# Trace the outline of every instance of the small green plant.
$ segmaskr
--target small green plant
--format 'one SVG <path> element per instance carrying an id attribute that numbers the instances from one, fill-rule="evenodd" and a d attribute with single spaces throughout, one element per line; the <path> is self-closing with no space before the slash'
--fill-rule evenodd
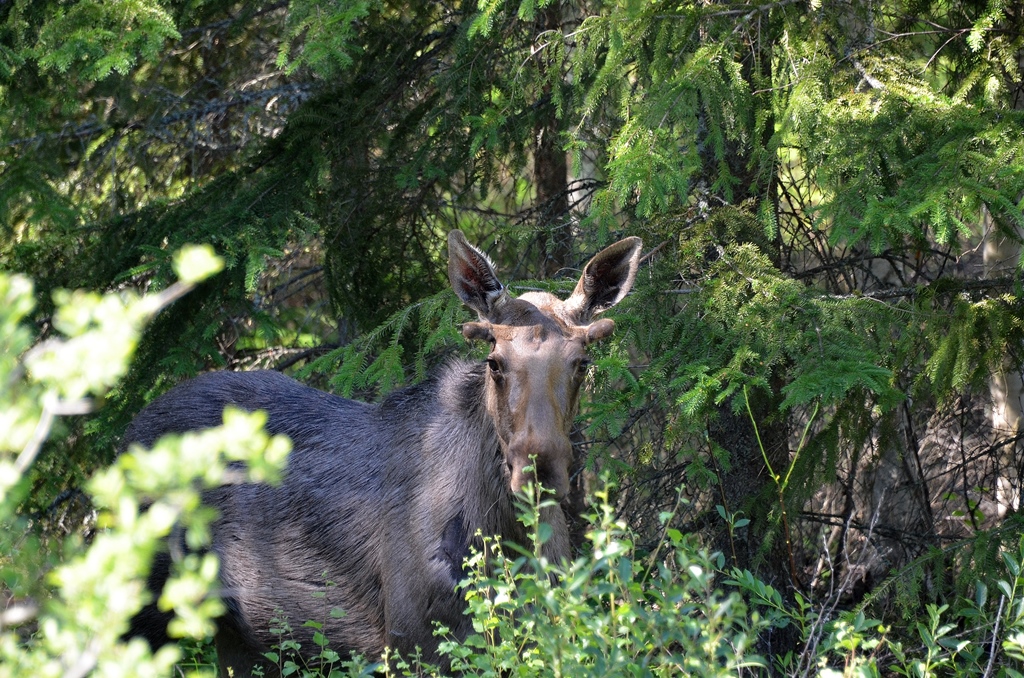
<path id="1" fill-rule="evenodd" d="M 326 605 L 326 590 L 337 585 L 327 579 L 325 574 L 325 590 L 313 592 L 312 597 L 325 600 L 324 620 L 306 620 L 301 627 L 312 629 L 312 640 L 317 649 L 314 653 L 302 652 L 303 646 L 296 638 L 290 622 L 281 609 L 277 610 L 271 621 L 270 630 L 278 639 L 270 651 L 264 653 L 264 657 L 275 667 L 279 675 L 306 678 L 341 675 L 353 677 L 372 675 L 380 668 L 380 664 L 368 661 L 360 655 L 345 659 L 330 646 L 330 639 L 323 631 L 326 618 L 339 618 L 345 615 L 344 609 L 333 607 L 328 609 Z M 254 674 L 264 675 L 263 667 L 256 667 Z"/>
<path id="2" fill-rule="evenodd" d="M 786 545 L 786 550 L 789 560 L 790 575 L 795 583 L 799 580 L 794 555 L 794 549 L 786 504 L 786 492 L 798 458 L 808 439 L 808 434 L 818 414 L 820 403 L 816 403 L 814 409 L 807 422 L 797 448 L 789 462 L 788 467 L 784 476 L 774 470 L 766 450 L 762 441 L 756 418 L 751 407 L 747 386 L 743 385 L 744 400 L 749 418 L 753 428 L 759 449 L 770 477 L 776 488 L 779 507 L 779 513 Z M 730 528 L 730 537 L 734 529 Z"/>

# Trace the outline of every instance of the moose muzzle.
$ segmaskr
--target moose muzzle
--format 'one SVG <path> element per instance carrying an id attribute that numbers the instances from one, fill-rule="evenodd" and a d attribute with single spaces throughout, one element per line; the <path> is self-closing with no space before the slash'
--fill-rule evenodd
<path id="1" fill-rule="evenodd" d="M 538 437 L 525 435 L 512 440 L 509 447 L 508 464 L 511 475 L 510 485 L 513 492 L 520 493 L 529 482 L 538 483 L 545 489 L 553 492 L 559 502 L 567 496 L 569 489 L 569 469 L 572 458 L 572 447 L 568 438 L 564 437 L 538 439 Z"/>

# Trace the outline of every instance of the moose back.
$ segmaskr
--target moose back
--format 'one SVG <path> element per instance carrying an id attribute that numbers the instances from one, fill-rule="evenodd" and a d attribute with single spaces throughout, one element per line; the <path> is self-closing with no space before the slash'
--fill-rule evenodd
<path id="1" fill-rule="evenodd" d="M 394 393 L 377 406 L 349 400 L 307 387 L 274 371 L 209 373 L 176 387 L 145 408 L 128 428 L 125 442 L 151 446 L 161 435 L 218 426 L 226 405 L 268 412 L 268 431 L 290 436 L 293 448 L 282 485 L 243 484 L 220 487 L 203 496 L 220 513 L 212 528 L 212 547 L 221 560 L 221 593 L 228 612 L 219 622 L 215 641 L 223 674 L 248 675 L 257 664 L 272 672 L 262 655 L 281 639 L 271 632 L 271 619 L 283 614 L 304 651 L 317 651 L 307 619 L 323 623 L 322 632 L 337 652 L 378 657 L 387 645 L 407 655 L 419 647 L 426 661 L 438 660 L 434 622 L 442 623 L 462 638 L 470 629 L 456 584 L 462 577 L 462 562 L 477 531 L 522 544 L 529 539 L 515 514 L 514 494 L 534 480 L 564 499 L 568 491 L 572 453 L 569 435 L 587 362 L 587 346 L 611 334 L 615 323 L 593 316 L 619 302 L 631 289 L 640 259 L 641 239 L 629 237 L 603 250 L 588 262 L 573 293 L 565 301 L 540 291 L 513 298 L 497 278 L 491 261 L 455 230 L 448 235 L 450 283 L 460 299 L 479 314 L 479 321 L 464 324 L 463 336 L 492 345 L 486 362 L 452 362 L 421 384 Z M 540 515 L 553 528 L 543 554 L 554 561 L 570 555 L 565 514 L 553 505 Z M 166 642 L 166 615 L 150 605 L 134 619 L 132 632 L 158 646 Z M 159 592 L 170 565 L 166 553 L 155 565 L 149 587 Z M 324 613 L 336 607 L 345 611 L 339 619 Z"/>

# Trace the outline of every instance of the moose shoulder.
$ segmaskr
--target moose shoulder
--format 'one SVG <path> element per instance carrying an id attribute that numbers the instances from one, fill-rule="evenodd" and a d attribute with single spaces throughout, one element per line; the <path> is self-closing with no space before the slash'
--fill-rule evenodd
<path id="1" fill-rule="evenodd" d="M 469 631 L 463 600 L 454 587 L 462 575 L 462 562 L 477 531 L 524 544 L 527 538 L 514 510 L 514 494 L 533 479 L 563 499 L 568 491 L 571 456 L 570 431 L 587 362 L 587 345 L 611 334 L 614 322 L 592 317 L 620 301 L 632 287 L 640 258 L 641 240 L 629 237 L 603 250 L 587 264 L 573 293 L 564 301 L 540 291 L 513 298 L 497 279 L 492 263 L 457 230 L 449 234 L 449 279 L 458 297 L 480 315 L 462 328 L 465 338 L 490 342 L 492 350 L 484 363 L 452 362 L 422 383 L 393 394 L 378 405 L 360 403 L 315 390 L 275 372 L 210 373 L 176 387 L 144 409 L 126 432 L 126 442 L 149 446 L 163 434 L 219 426 L 226 405 L 268 412 L 268 430 L 291 437 L 294 444 L 283 483 L 276 487 L 251 484 L 226 486 L 209 492 L 204 499 L 220 512 L 213 528 L 213 548 L 221 559 L 221 590 L 228 612 L 218 625 L 216 641 L 222 674 L 247 675 L 279 638 L 270 633 L 271 619 L 283 612 L 303 649 L 316 648 L 305 620 L 323 622 L 323 633 L 337 652 L 379 656 L 387 645 L 405 654 L 421 648 L 426 661 L 438 660 L 433 624 L 440 621 L 460 637 Z M 553 505 L 540 516 L 553 527 L 543 555 L 554 561 L 570 555 L 565 515 Z M 166 617 L 150 606 L 133 620 L 133 633 L 146 636 L 154 646 L 166 642 Z M 149 586 L 158 591 L 167 573 L 169 554 L 156 564 Z M 344 609 L 341 618 L 325 617 L 324 610 Z"/>

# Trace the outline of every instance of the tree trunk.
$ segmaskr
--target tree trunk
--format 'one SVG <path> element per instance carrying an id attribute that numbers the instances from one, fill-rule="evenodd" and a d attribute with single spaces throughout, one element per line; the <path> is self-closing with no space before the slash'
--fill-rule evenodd
<path id="1" fill-rule="evenodd" d="M 551 95 L 551 85 L 547 84 L 544 88 L 538 107 L 533 157 L 534 178 L 536 195 L 535 206 L 541 262 L 538 276 L 542 278 L 552 277 L 570 263 L 572 238 L 569 210 L 568 171 L 567 158 L 560 139 L 561 127 Z M 539 43 L 547 40 L 543 35 L 549 31 L 561 31 L 561 8 L 558 3 L 553 3 L 539 12 L 537 19 L 537 32 Z M 543 51 L 539 51 L 536 58 L 543 59 Z"/>
<path id="2" fill-rule="evenodd" d="M 1020 365 L 1011 358 L 1012 352 L 989 378 L 990 407 L 988 415 L 992 429 L 993 443 L 997 445 L 1004 441 L 999 448 L 996 490 L 997 515 L 1001 519 L 1005 514 L 1019 510 L 1021 487 L 1021 442 L 1015 439 L 1021 430 L 1021 422 L 1024 415 L 1024 384 Z M 1017 269 L 1021 255 L 1021 243 L 1024 233 L 1020 228 L 1016 228 L 1012 237 L 999 230 L 993 216 L 986 206 L 982 208 L 981 224 L 984 241 L 984 275 L 988 278 L 1012 275 Z M 1024 110 L 1024 89 L 1020 77 L 1024 72 L 1024 49 L 1018 53 L 1018 66 L 1017 79 L 1007 75 L 1005 83 L 1010 105 L 1017 110 Z"/>
<path id="3" fill-rule="evenodd" d="M 996 503 L 997 517 L 1002 518 L 1006 513 L 1018 511 L 1020 499 L 1020 482 L 1021 444 L 1015 439 L 1019 432 L 1024 408 L 1024 380 L 1022 380 L 1021 367 L 1007 356 L 997 370 L 989 377 L 989 388 L 990 400 L 988 416 L 992 431 L 992 441 L 999 451 L 997 456 Z M 983 252 L 985 277 L 990 278 L 1011 275 L 1016 268 L 1021 254 L 1020 241 L 999 232 L 988 209 L 982 208 L 981 221 L 985 240 Z"/>

